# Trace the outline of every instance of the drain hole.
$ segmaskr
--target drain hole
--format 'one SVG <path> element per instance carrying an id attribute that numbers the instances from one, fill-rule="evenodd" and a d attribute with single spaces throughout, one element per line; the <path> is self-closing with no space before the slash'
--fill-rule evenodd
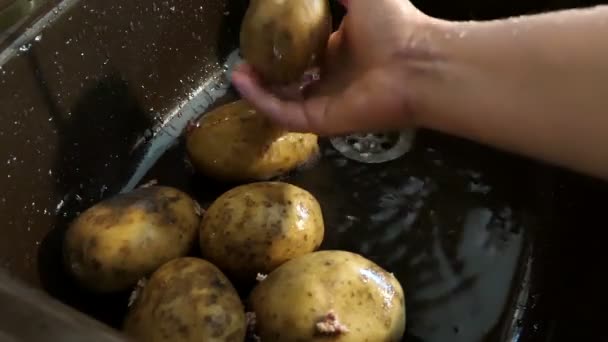
<path id="1" fill-rule="evenodd" d="M 411 149 L 416 132 L 413 129 L 385 134 L 372 133 L 360 134 L 354 134 L 346 136 L 332 138 L 330 141 L 333 147 L 344 156 L 350 159 L 366 163 L 380 163 L 390 161 L 399 158 Z"/>

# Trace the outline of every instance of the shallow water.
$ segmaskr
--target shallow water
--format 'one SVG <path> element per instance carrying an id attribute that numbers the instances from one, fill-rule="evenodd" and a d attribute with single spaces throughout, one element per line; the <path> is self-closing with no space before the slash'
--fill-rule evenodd
<path id="1" fill-rule="evenodd" d="M 494 340 L 500 332 L 495 329 L 513 305 L 513 299 L 521 289 L 517 284 L 520 279 L 529 235 L 527 230 L 533 221 L 513 204 L 520 202 L 518 196 L 525 196 L 512 176 L 513 170 L 507 172 L 503 164 L 509 165 L 508 157 L 496 155 L 467 143 L 421 131 L 411 152 L 396 160 L 381 164 L 365 164 L 343 158 L 326 139 L 321 141 L 321 157 L 312 164 L 280 179 L 310 191 L 320 202 L 326 224 L 326 234 L 322 249 L 338 249 L 356 252 L 366 256 L 397 276 L 405 288 L 408 319 L 407 340 L 468 342 Z M 195 173 L 187 161 L 183 142 L 168 151 L 141 182 L 156 179 L 160 184 L 174 185 L 190 193 L 205 206 L 236 184 L 220 184 Z"/>
<path id="2" fill-rule="evenodd" d="M 603 313 L 608 305 L 604 279 L 606 230 L 601 228 L 605 218 L 605 185 L 584 182 L 578 177 L 556 177 L 554 170 L 455 139 L 425 132 L 418 137 L 415 148 L 400 160 L 380 165 L 362 165 L 339 156 L 325 141 L 323 158 L 313 167 L 285 178 L 312 191 L 322 204 L 328 229 L 324 248 L 340 248 L 362 253 L 396 274 L 405 285 L 408 303 L 408 341 L 517 341 L 521 325 L 541 340 L 588 341 L 607 340 Z M 226 55 L 238 45 L 238 23 L 243 13 L 243 2 L 150 2 L 86 1 L 65 0 L 0 54 L 0 84 L 8 91 L 0 92 L 7 124 L 0 131 L 0 165 L 5 176 L 0 178 L 0 213 L 4 222 L 0 250 L 0 265 L 14 275 L 104 322 L 119 328 L 129 295 L 101 296 L 85 293 L 66 278 L 61 263 L 61 233 L 70 219 L 90 205 L 133 184 L 123 180 L 137 178 L 142 154 L 157 156 L 164 150 L 143 150 L 159 126 L 195 94 L 200 86 L 220 69 Z M 419 1 L 420 8 L 439 17 L 468 20 L 491 18 L 584 3 L 579 1 L 520 1 L 504 3 Z M 153 179 L 185 189 L 207 204 L 231 186 L 195 176 L 184 160 L 183 145 L 178 145 L 165 154 L 143 181 Z M 167 125 L 167 134 L 154 141 L 163 144 L 175 130 Z"/>
<path id="3" fill-rule="evenodd" d="M 322 205 L 327 230 L 323 248 L 349 250 L 366 256 L 397 276 L 405 287 L 408 312 L 408 341 L 495 341 L 511 323 L 519 286 L 531 229 L 536 226 L 535 189 L 516 176 L 528 175 L 529 163 L 459 140 L 426 132 L 418 132 L 412 150 L 399 159 L 379 164 L 362 164 L 340 155 L 326 140 L 322 140 L 322 156 L 314 163 L 282 179 L 300 186 L 313 193 Z M 83 139 L 79 134 L 83 122 L 90 124 L 91 118 L 75 115 L 79 120 L 69 124 L 75 133 L 73 137 L 62 136 L 65 146 L 77 146 L 77 152 L 64 153 L 56 169 L 38 169 L 41 174 L 55 177 L 58 172 L 73 172 L 78 182 L 64 176 L 59 184 L 80 184 L 61 191 L 62 197 L 55 198 L 53 207 L 43 207 L 39 198 L 26 201 L 44 213 L 56 211 L 56 227 L 42 241 L 40 249 L 37 237 L 33 249 L 37 254 L 26 255 L 24 259 L 30 268 L 39 268 L 41 285 L 53 296 L 104 322 L 119 328 L 127 308 L 128 294 L 101 296 L 87 293 L 73 284 L 63 272 L 60 255 L 61 234 L 70 218 L 100 199 L 136 184 L 155 179 L 161 184 L 175 186 L 192 194 L 205 206 L 236 184 L 221 184 L 194 173 L 186 158 L 182 140 L 175 146 L 172 140 L 187 123 L 188 111 L 203 112 L 209 102 L 216 106 L 234 99 L 234 93 L 216 99 L 205 90 L 208 99 L 203 107 L 176 107 L 175 114 L 156 125 L 142 119 L 131 126 L 118 119 L 121 113 L 129 119 L 132 105 L 95 112 L 92 117 L 99 121 L 91 135 L 102 137 L 109 132 L 127 140 L 108 139 L 101 152 L 121 150 L 110 143 L 128 147 L 130 152 L 119 155 L 112 151 L 111 160 L 116 167 L 109 173 L 108 160 L 96 157 L 86 165 L 82 159 L 90 148 L 97 152 L 100 147 L 94 139 Z M 103 104 L 120 102 L 97 96 L 92 104 L 83 107 L 88 111 Z M 27 160 L 21 154 L 5 160 L 12 166 Z M 15 121 L 16 128 L 28 127 L 24 111 L 22 121 Z M 140 181 L 141 176 L 159 155 L 160 159 Z M 38 231 L 42 236 L 48 232 L 48 226 L 39 225 Z M 133 132 L 142 132 L 143 140 L 129 136 Z M 60 119 L 42 122 L 57 125 Z M 115 89 L 110 82 L 103 90 Z M 130 181 L 120 181 L 126 173 Z M 15 248 L 15 261 L 21 257 Z M 22 242 L 34 244 L 34 238 Z M 110 119 L 102 116 L 110 112 Z M 30 184 L 23 180 L 19 184 Z"/>

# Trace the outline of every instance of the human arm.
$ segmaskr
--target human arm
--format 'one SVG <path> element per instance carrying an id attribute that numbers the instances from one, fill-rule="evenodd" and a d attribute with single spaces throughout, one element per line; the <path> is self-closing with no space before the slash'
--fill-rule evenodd
<path id="1" fill-rule="evenodd" d="M 333 37 L 341 48 L 330 48 L 329 71 L 336 69 L 351 75 L 342 79 L 330 73 L 320 91 L 304 101 L 281 101 L 262 89 L 252 78 L 236 74 L 236 85 L 243 95 L 275 121 L 295 130 L 304 130 L 330 135 L 355 131 L 390 130 L 409 125 L 418 126 L 469 139 L 501 149 L 539 159 L 577 171 L 608 179 L 608 38 L 608 6 L 566 11 L 484 22 L 448 22 L 427 17 L 399 0 L 381 0 L 374 2 L 375 8 L 389 7 L 389 26 L 377 31 L 376 37 L 362 27 L 375 18 L 365 6 L 369 0 L 350 1 L 348 14 L 339 33 L 347 38 Z M 378 53 L 370 46 L 374 39 L 381 40 L 388 34 L 392 39 L 381 43 L 389 53 Z M 394 34 L 397 29 L 405 34 Z"/>
<path id="2" fill-rule="evenodd" d="M 437 22 L 431 48 L 436 52 L 434 61 L 425 63 L 425 73 L 410 73 L 411 100 L 415 105 L 414 123 L 419 126 L 462 137 L 602 178 L 608 179 L 608 38 L 608 6 L 602 6 L 485 22 Z"/>

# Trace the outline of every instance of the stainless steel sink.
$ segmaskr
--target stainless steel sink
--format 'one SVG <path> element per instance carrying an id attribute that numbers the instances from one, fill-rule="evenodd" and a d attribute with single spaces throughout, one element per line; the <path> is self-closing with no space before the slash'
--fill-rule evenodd
<path id="1" fill-rule="evenodd" d="M 3 123 L 0 129 L 0 266 L 3 274 L 0 278 L 0 338 L 28 341 L 47 340 L 50 335 L 62 340 L 117 341 L 128 295 L 94 296 L 75 286 L 65 274 L 60 259 L 61 236 L 70 220 L 93 203 L 152 179 L 185 190 L 206 205 L 234 184 L 221 184 L 195 174 L 185 159 L 181 133 L 189 120 L 221 104 L 236 98 L 227 76 L 238 57 L 238 29 L 248 1 L 194 0 L 174 1 L 66 0 L 37 6 L 5 29 L 0 52 L 0 99 Z M 417 134 L 411 150 L 399 158 L 371 164 L 355 161 L 340 153 L 328 140 L 322 140 L 322 158 L 313 167 L 294 173 L 286 179 L 311 191 L 322 204 L 329 232 L 322 248 L 340 248 L 362 253 L 396 274 L 407 289 L 408 315 L 407 341 L 441 342 L 514 341 L 607 341 L 602 317 L 608 298 L 602 270 L 608 266 L 603 248 L 608 234 L 603 227 L 604 197 L 608 192 L 603 183 L 437 133 L 424 131 Z M 417 5 L 429 14 L 452 19 L 486 19 L 588 4 L 580 1 L 469 1 L 455 2 L 419 0 Z M 337 23 L 341 11 L 333 4 Z M 0 1 L 2 14 L 9 5 Z"/>

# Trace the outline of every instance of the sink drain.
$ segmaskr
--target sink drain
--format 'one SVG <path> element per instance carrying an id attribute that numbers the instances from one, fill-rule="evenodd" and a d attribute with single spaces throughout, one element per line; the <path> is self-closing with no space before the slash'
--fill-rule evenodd
<path id="1" fill-rule="evenodd" d="M 333 147 L 344 156 L 349 159 L 365 163 L 382 163 L 397 159 L 409 151 L 412 147 L 415 136 L 415 130 L 411 129 L 398 132 L 384 133 L 369 133 L 355 134 L 332 138 L 330 141 Z"/>

